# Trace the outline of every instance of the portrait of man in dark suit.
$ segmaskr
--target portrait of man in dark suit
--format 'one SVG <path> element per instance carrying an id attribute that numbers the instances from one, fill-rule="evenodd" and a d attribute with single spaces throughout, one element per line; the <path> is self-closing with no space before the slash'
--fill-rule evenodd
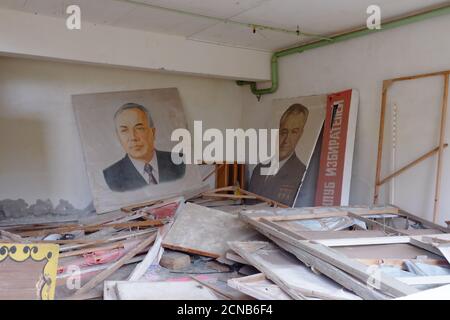
<path id="1" fill-rule="evenodd" d="M 133 103 L 128 103 L 121 106 L 116 112 L 114 116 L 114 120 L 116 133 L 122 147 L 126 154 L 123 158 L 110 166 L 103 171 L 104 178 L 109 188 L 113 191 L 122 192 L 136 190 L 151 185 L 156 185 L 181 179 L 185 174 L 186 167 L 184 163 L 177 165 L 172 162 L 172 153 L 163 151 L 156 150 L 154 145 L 156 130 L 151 116 L 149 112 L 144 106 Z"/>
<path id="2" fill-rule="evenodd" d="M 249 191 L 271 199 L 292 207 L 307 166 L 299 159 L 295 151 L 297 145 L 303 134 L 308 117 L 309 111 L 303 104 L 293 104 L 285 111 L 280 120 L 279 131 L 279 171 L 274 175 L 261 175 L 261 168 L 268 167 L 271 165 L 258 164 L 255 168 L 252 175 L 249 186 Z"/>

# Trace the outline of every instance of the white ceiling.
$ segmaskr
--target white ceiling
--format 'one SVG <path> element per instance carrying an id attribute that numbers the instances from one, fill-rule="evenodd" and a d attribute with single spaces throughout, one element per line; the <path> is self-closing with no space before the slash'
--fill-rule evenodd
<path id="1" fill-rule="evenodd" d="M 154 5 L 252 24 L 258 24 L 294 30 L 299 26 L 302 31 L 315 34 L 329 34 L 364 25 L 367 18 L 366 10 L 369 5 L 376 3 L 382 8 L 382 17 L 386 19 L 414 11 L 450 2 L 450 0 L 296 0 L 133 0 Z M 263 30 L 259 30 L 254 34 L 249 28 L 199 17 L 194 17 L 129 3 L 125 0 L 0 0 L 0 7 L 51 16 L 64 17 L 66 6 L 73 4 L 80 4 L 83 20 L 95 23 L 179 35 L 194 40 L 272 51 L 308 40 L 307 38 L 285 33 Z"/>

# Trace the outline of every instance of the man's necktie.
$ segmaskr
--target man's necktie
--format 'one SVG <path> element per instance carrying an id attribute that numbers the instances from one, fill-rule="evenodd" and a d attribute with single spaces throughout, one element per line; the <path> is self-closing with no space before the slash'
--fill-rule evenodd
<path id="1" fill-rule="evenodd" d="M 157 180 L 156 179 L 153 174 L 153 167 L 148 163 L 146 163 L 144 167 L 144 172 L 148 174 L 149 176 L 149 184 L 158 184 Z"/>

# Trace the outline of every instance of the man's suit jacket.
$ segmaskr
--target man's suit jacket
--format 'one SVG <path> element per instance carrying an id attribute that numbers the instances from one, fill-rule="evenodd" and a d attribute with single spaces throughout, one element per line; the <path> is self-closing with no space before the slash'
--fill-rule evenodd
<path id="1" fill-rule="evenodd" d="M 254 170 L 250 182 L 249 191 L 268 198 L 290 206 L 294 205 L 294 201 L 304 174 L 306 170 L 306 166 L 300 160 L 295 153 L 284 163 L 275 176 L 265 176 L 261 175 L 260 171 L 262 167 L 269 167 L 269 165 L 258 164 Z"/>
<path id="2" fill-rule="evenodd" d="M 107 184 L 111 190 L 121 192 L 134 190 L 142 188 L 149 185 L 143 177 L 137 170 L 127 154 L 124 158 L 120 160 L 103 171 L 104 177 Z M 179 165 L 174 164 L 171 159 L 171 153 L 169 152 L 155 150 L 155 154 L 157 158 L 159 178 L 159 183 L 174 181 L 183 177 L 185 173 L 185 164 L 183 163 Z"/>

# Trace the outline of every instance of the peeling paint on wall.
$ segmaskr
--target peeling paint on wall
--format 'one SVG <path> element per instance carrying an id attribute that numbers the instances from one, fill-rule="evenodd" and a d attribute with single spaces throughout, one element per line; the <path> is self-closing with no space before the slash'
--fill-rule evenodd
<path id="1" fill-rule="evenodd" d="M 92 212 L 92 208 L 90 204 L 86 209 L 76 209 L 69 201 L 61 199 L 56 207 L 55 207 L 50 199 L 43 200 L 39 199 L 36 203 L 29 205 L 24 199 L 12 200 L 10 199 L 0 200 L 0 219 L 9 219 L 31 217 L 63 216 L 82 215 Z"/>

